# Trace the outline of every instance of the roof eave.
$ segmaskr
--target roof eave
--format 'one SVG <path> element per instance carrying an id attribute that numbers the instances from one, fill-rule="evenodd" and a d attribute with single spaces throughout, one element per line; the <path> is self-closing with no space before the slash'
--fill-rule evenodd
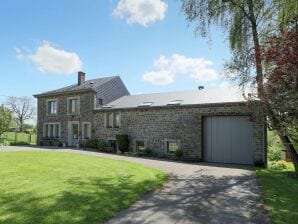
<path id="1" fill-rule="evenodd" d="M 54 96 L 67 94 L 74 93 L 79 93 L 92 91 L 93 92 L 97 92 L 94 89 L 90 88 L 87 89 L 79 90 L 66 91 L 53 93 L 44 93 L 32 95 L 36 98 L 47 96 Z"/>

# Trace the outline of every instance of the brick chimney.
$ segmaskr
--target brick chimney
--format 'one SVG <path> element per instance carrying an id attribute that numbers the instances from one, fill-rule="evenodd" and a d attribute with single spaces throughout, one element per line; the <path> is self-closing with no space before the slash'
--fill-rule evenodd
<path id="1" fill-rule="evenodd" d="M 85 82 L 85 73 L 81 71 L 79 71 L 78 74 L 78 85 L 80 85 Z"/>

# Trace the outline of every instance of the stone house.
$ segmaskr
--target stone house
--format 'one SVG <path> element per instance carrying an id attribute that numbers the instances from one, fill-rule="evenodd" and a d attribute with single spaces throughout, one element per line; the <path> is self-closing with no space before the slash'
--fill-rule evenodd
<path id="1" fill-rule="evenodd" d="M 266 128 L 263 123 L 252 120 L 252 113 L 240 91 L 233 89 L 222 88 L 216 89 L 202 89 L 176 92 L 130 95 L 119 76 L 86 81 L 84 80 L 85 74 L 79 71 L 78 84 L 34 96 L 38 98 L 38 143 L 45 145 L 56 145 L 64 143 L 70 146 L 75 146 L 88 139 L 104 139 L 113 147 L 117 147 L 116 134 L 128 134 L 130 141 L 130 151 L 141 151 L 148 147 L 160 155 L 173 156 L 177 150 L 182 150 L 184 159 L 196 161 L 203 161 L 225 163 L 248 164 L 264 164 L 266 160 Z"/>

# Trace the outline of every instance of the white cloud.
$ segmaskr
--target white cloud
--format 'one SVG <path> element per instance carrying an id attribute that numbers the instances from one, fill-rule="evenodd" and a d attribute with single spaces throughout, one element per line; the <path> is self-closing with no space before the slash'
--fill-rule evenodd
<path id="1" fill-rule="evenodd" d="M 36 52 L 28 56 L 28 57 L 38 68 L 41 72 L 49 72 L 68 75 L 73 73 L 82 69 L 82 63 L 79 57 L 76 53 L 72 52 L 68 52 L 61 49 L 56 48 L 50 43 L 46 41 L 45 41 L 37 48 Z"/>
<path id="2" fill-rule="evenodd" d="M 142 79 L 145 81 L 150 83 L 154 85 L 167 85 L 174 82 L 176 75 L 186 75 L 197 82 L 201 83 L 203 82 L 207 82 L 218 79 L 218 75 L 215 69 L 209 67 L 214 64 L 209 60 L 202 58 L 192 58 L 177 54 L 173 54 L 172 56 L 168 58 L 164 56 L 160 56 L 154 63 L 154 71 L 146 72 L 148 73 L 143 74 Z"/>
<path id="3" fill-rule="evenodd" d="M 146 27 L 147 26 L 157 21 L 162 20 L 164 19 L 167 8 L 167 4 L 164 1 L 160 0 L 120 0 L 117 5 L 116 7 L 113 11 L 113 15 L 127 20 L 125 21 L 129 24 L 131 24 L 136 23 Z"/>
<path id="4" fill-rule="evenodd" d="M 25 56 L 20 48 L 15 48 L 16 56 L 18 60 L 23 61 L 26 59 L 26 56 Z"/>

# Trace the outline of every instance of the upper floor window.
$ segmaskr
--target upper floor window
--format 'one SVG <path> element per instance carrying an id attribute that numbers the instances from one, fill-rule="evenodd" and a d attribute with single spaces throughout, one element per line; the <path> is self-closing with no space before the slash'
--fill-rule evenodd
<path id="1" fill-rule="evenodd" d="M 114 116 L 114 126 L 115 128 L 119 128 L 120 126 L 120 113 L 115 113 Z"/>
<path id="2" fill-rule="evenodd" d="M 49 99 L 51 100 L 47 100 L 47 114 L 50 115 L 56 115 L 57 113 L 57 100 L 55 99 Z"/>
<path id="3" fill-rule="evenodd" d="M 80 102 L 78 97 L 71 97 L 69 98 L 68 99 L 68 114 L 79 114 L 80 106 Z"/>
<path id="4" fill-rule="evenodd" d="M 106 116 L 106 127 L 109 128 L 119 128 L 121 123 L 121 120 L 120 113 L 107 113 Z"/>
<path id="5" fill-rule="evenodd" d="M 101 106 L 102 106 L 103 102 L 103 101 L 100 97 L 98 100 L 98 105 Z"/>

